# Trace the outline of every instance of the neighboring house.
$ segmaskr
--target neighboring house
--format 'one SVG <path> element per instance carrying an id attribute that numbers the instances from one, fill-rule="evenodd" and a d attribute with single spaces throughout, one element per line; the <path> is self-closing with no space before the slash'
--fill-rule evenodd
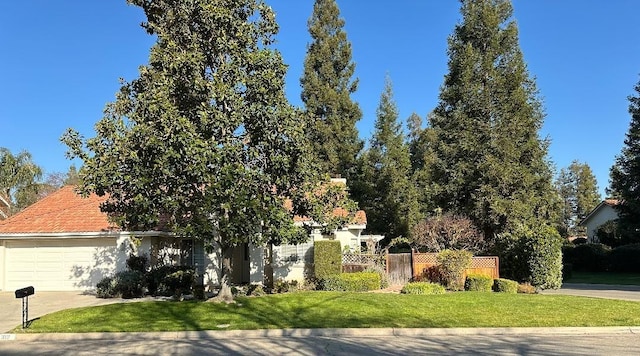
<path id="1" fill-rule="evenodd" d="M 612 221 L 618 219 L 618 214 L 615 207 L 620 203 L 619 200 L 613 199 L 606 199 L 597 205 L 579 224 L 580 226 L 584 226 L 586 229 L 587 238 L 588 242 L 599 242 L 596 233 L 599 227 L 609 221 Z"/>
<path id="2" fill-rule="evenodd" d="M 180 239 L 167 232 L 159 231 L 131 232 L 122 231 L 109 222 L 106 214 L 101 212 L 99 206 L 106 199 L 94 195 L 84 198 L 75 193 L 73 186 L 65 186 L 20 212 L 0 222 L 0 290 L 9 291 L 32 285 L 38 291 L 92 290 L 101 279 L 126 268 L 126 260 L 131 253 L 150 256 L 151 264 L 163 263 L 189 265 L 196 267 L 206 286 L 212 287 L 218 284 L 221 260 L 219 251 L 206 253 L 202 239 Z M 274 279 L 301 280 L 304 276 L 305 263 L 313 260 L 312 248 L 314 240 L 328 238 L 319 234 L 321 228 L 308 219 L 295 217 L 296 224 L 309 224 L 315 228 L 308 243 L 297 245 L 285 245 L 273 247 Z M 230 278 L 231 283 L 262 283 L 265 277 L 265 247 L 246 244 L 235 248 L 231 263 L 232 272 Z M 361 245 L 360 234 L 366 227 L 366 216 L 360 210 L 352 224 L 335 232 L 333 237 L 341 241 L 343 246 L 355 247 Z"/>

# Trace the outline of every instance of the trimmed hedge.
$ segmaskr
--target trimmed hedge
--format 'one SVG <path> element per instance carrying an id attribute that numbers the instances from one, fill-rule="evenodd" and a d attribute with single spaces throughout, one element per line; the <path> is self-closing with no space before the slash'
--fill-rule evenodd
<path id="1" fill-rule="evenodd" d="M 417 294 L 422 295 L 443 294 L 446 292 L 444 287 L 438 284 L 427 282 L 412 282 L 405 285 L 401 290 L 401 294 Z"/>
<path id="2" fill-rule="evenodd" d="M 127 299 L 134 298 L 139 298 L 144 295 L 145 287 L 145 280 L 144 275 L 141 271 L 126 270 L 118 272 L 112 277 L 105 277 L 98 283 L 96 293 L 98 298 L 114 298 L 119 297 Z"/>
<path id="3" fill-rule="evenodd" d="M 503 293 L 511 293 L 515 294 L 518 293 L 518 289 L 519 285 L 518 282 L 512 280 L 500 278 L 493 280 L 493 291 Z"/>
<path id="4" fill-rule="evenodd" d="M 323 280 L 323 289 L 329 291 L 361 292 L 380 289 L 381 283 L 380 275 L 376 272 L 358 272 L 354 273 L 345 273 L 338 275 L 328 277 Z"/>
<path id="5" fill-rule="evenodd" d="M 471 274 L 466 277 L 464 288 L 467 292 L 468 291 L 491 292 L 494 282 L 492 277 L 480 274 Z"/>
<path id="6" fill-rule="evenodd" d="M 340 241 L 336 240 L 320 240 L 314 242 L 314 269 L 315 277 L 321 280 L 326 279 L 332 276 L 340 275 L 342 267 L 342 254 Z"/>
<path id="7" fill-rule="evenodd" d="M 599 243 L 587 243 L 573 246 L 564 246 L 562 250 L 563 252 L 563 262 L 565 265 L 570 264 L 575 271 L 601 272 L 607 271 L 609 255 L 611 251 L 610 247 Z"/>
<path id="8" fill-rule="evenodd" d="M 628 244 L 630 245 L 625 245 L 614 248 L 610 253 L 610 262 L 611 270 L 617 272 L 640 272 L 640 244 Z"/>
<path id="9" fill-rule="evenodd" d="M 195 281 L 196 273 L 194 268 L 189 266 L 183 266 L 163 265 L 152 268 L 146 275 L 146 280 L 149 292 L 152 295 L 158 295 L 169 296 L 185 294 L 190 294 L 192 290 Z"/>

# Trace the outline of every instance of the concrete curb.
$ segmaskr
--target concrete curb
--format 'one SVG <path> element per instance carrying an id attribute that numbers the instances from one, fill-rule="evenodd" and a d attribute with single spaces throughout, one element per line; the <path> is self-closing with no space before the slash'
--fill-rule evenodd
<path id="1" fill-rule="evenodd" d="M 2 334 L 11 336 L 4 339 L 0 338 L 0 341 L 15 341 L 32 342 L 62 340 L 111 340 L 115 341 L 136 340 L 180 340 L 221 339 L 281 338 L 318 337 L 391 337 L 408 336 L 412 337 L 477 335 L 482 336 L 509 335 L 581 335 L 614 334 L 640 334 L 640 326 L 615 326 L 613 327 L 572 327 L 538 328 L 534 327 L 512 328 L 388 328 L 310 329 L 272 329 L 250 330 L 211 331 L 146 332 L 119 333 L 52 333 L 30 334 Z"/>

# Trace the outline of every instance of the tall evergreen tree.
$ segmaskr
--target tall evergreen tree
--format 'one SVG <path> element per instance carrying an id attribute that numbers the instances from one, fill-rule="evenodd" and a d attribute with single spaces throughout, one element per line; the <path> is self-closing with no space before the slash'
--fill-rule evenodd
<path id="1" fill-rule="evenodd" d="M 355 125 L 362 115 L 358 104 L 352 101 L 350 95 L 357 90 L 358 80 L 353 78 L 356 64 L 352 61 L 351 45 L 343 28 L 345 23 L 341 16 L 335 0 L 315 0 L 313 12 L 308 22 L 308 27 L 312 40 L 308 47 L 304 65 L 304 71 L 301 81 L 302 90 L 301 97 L 306 109 L 307 118 L 311 121 L 307 136 L 314 146 L 314 151 L 324 171 L 332 175 L 340 175 L 349 179 L 355 169 L 356 159 L 363 145 Z"/>
<path id="2" fill-rule="evenodd" d="M 96 125 L 96 137 L 85 140 L 75 131 L 69 130 L 62 139 L 70 148 L 69 156 L 82 158 L 80 190 L 110 197 L 100 208 L 112 216 L 127 231 L 143 231 L 156 229 L 160 223 L 177 236 L 188 236 L 204 240 L 206 248 L 221 251 L 220 297 L 230 297 L 229 280 L 233 248 L 248 242 L 257 245 L 285 242 L 295 243 L 309 236 L 293 225 L 293 215 L 297 213 L 311 170 L 307 165 L 304 129 L 284 95 L 284 79 L 286 67 L 279 53 L 270 47 L 278 28 L 273 11 L 260 0 L 200 0 L 184 1 L 162 0 L 128 0 L 143 9 L 148 21 L 142 26 L 157 39 L 150 52 L 149 64 L 141 67 L 138 79 L 123 84 L 113 103 L 108 104 L 103 117 Z M 285 208 L 285 198 L 293 198 L 293 209 Z"/>
<path id="3" fill-rule="evenodd" d="M 434 130 L 430 127 L 422 128 L 422 118 L 414 112 L 407 120 L 407 124 L 409 132 L 408 141 L 411 163 L 411 178 L 416 189 L 421 216 L 432 215 L 437 212 L 438 207 L 433 200 L 436 195 L 436 185 L 433 180 L 433 170 L 436 159 L 434 148 L 436 144 L 436 138 L 434 134 Z"/>
<path id="4" fill-rule="evenodd" d="M 560 230 L 566 233 L 567 236 L 575 236 L 583 234 L 586 231 L 578 226 L 579 222 L 600 203 L 601 197 L 598 191 L 597 182 L 595 177 L 589 165 L 575 160 L 568 167 L 560 170 L 556 183 L 556 188 L 560 196 L 563 206 L 561 215 Z"/>
<path id="5" fill-rule="evenodd" d="M 618 225 L 619 233 L 625 241 L 632 242 L 636 242 L 640 241 L 640 82 L 635 85 L 635 96 L 629 96 L 629 112 L 631 115 L 631 120 L 621 153 L 616 158 L 615 162 L 610 171 L 610 184 L 609 193 L 623 202 L 617 206 L 619 214 Z"/>
<path id="6" fill-rule="evenodd" d="M 3 219 L 21 210 L 37 201 L 39 186 L 38 181 L 42 176 L 42 169 L 33 162 L 31 154 L 25 150 L 14 155 L 8 148 L 0 147 L 0 197 L 9 204 L 7 211 L 0 211 L 0 219 Z"/>
<path id="7" fill-rule="evenodd" d="M 552 170 L 546 157 L 548 142 L 539 138 L 538 132 L 543 123 L 543 113 L 534 80 L 530 78 L 518 42 L 518 29 L 512 18 L 512 6 L 509 0 L 461 0 L 462 22 L 457 25 L 449 39 L 449 71 L 445 78 L 439 97 L 439 102 L 429 123 L 435 132 L 438 144 L 434 146 L 438 159 L 433 176 L 440 190 L 438 202 L 441 207 L 470 217 L 490 240 L 498 233 L 511 230 L 521 225 L 533 226 L 550 219 L 553 210 L 549 202 L 556 199 L 552 184 Z"/>
<path id="8" fill-rule="evenodd" d="M 388 76 L 385 81 L 385 87 L 380 99 L 375 124 L 375 130 L 370 142 L 370 147 L 363 156 L 367 169 L 366 179 L 369 179 L 369 194 L 359 197 L 361 205 L 367 214 L 368 220 L 367 229 L 372 232 L 384 234 L 388 239 L 400 236 L 408 236 L 410 229 L 419 219 L 419 212 L 417 194 L 411 178 L 411 164 L 409 151 L 398 115 L 397 106 L 393 98 L 392 84 Z"/>

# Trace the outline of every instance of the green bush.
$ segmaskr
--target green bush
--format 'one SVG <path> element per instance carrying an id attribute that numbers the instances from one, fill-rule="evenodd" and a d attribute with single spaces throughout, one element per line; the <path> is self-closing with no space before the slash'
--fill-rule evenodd
<path id="1" fill-rule="evenodd" d="M 363 272 L 371 272 L 378 273 L 380 277 L 381 282 L 380 287 L 382 289 L 389 287 L 389 280 L 388 276 L 384 267 L 377 265 L 372 265 L 366 267 Z"/>
<path id="2" fill-rule="evenodd" d="M 438 254 L 437 259 L 447 289 L 453 290 L 455 291 L 464 289 L 464 282 L 465 284 L 464 274 L 465 270 L 471 265 L 472 257 L 472 252 L 461 250 L 443 250 Z"/>
<path id="3" fill-rule="evenodd" d="M 559 289 L 562 283 L 562 253 L 561 249 L 563 240 L 554 228 L 547 226 L 540 226 L 537 231 L 533 231 L 529 234 L 525 234 L 524 239 L 528 267 L 530 275 L 529 279 L 532 285 L 544 289 Z"/>
<path id="4" fill-rule="evenodd" d="M 297 291 L 299 288 L 299 284 L 297 280 L 292 280 L 290 281 L 279 279 L 274 282 L 273 291 L 275 293 L 285 293 Z"/>
<path id="5" fill-rule="evenodd" d="M 376 272 L 357 272 L 355 273 L 345 273 L 338 275 L 328 277 L 323 280 L 323 289 L 330 291 L 337 291 L 360 292 L 380 289 L 381 282 L 380 275 Z"/>
<path id="6" fill-rule="evenodd" d="M 572 244 L 576 245 L 585 244 L 589 241 L 585 238 L 581 237 L 579 238 L 575 238 L 572 242 Z"/>
<path id="7" fill-rule="evenodd" d="M 588 243 L 577 245 L 569 251 L 569 248 L 563 248 L 563 263 L 572 265 L 573 270 L 577 271 L 600 272 L 606 271 L 608 266 L 608 260 L 611 250 L 608 246 L 598 243 Z"/>
<path id="8" fill-rule="evenodd" d="M 144 273 L 147 271 L 148 262 L 148 258 L 145 255 L 137 256 L 130 254 L 126 261 L 127 268 L 130 270 L 134 271 L 138 271 Z"/>
<path id="9" fill-rule="evenodd" d="M 441 294 L 445 294 L 445 288 L 438 284 L 427 282 L 412 282 L 405 285 L 401 290 L 401 294 L 417 294 L 422 295 Z"/>
<path id="10" fill-rule="evenodd" d="M 342 253 L 339 240 L 320 240 L 314 242 L 314 272 L 317 279 L 323 280 L 331 276 L 340 275 L 342 267 Z"/>
<path id="11" fill-rule="evenodd" d="M 625 245 L 614 248 L 610 253 L 610 266 L 612 271 L 619 272 L 640 272 L 640 244 L 628 244 L 630 245 Z"/>
<path id="12" fill-rule="evenodd" d="M 493 291 L 497 292 L 506 293 L 514 293 L 512 294 L 518 293 L 518 290 L 519 284 L 515 281 L 507 279 L 499 278 L 493 280 Z"/>
<path id="13" fill-rule="evenodd" d="M 116 288 L 116 280 L 112 277 L 104 277 L 97 285 L 96 294 L 98 298 L 116 298 L 118 295 Z"/>
<path id="14" fill-rule="evenodd" d="M 149 294 L 154 295 L 172 296 L 191 293 L 196 277 L 195 269 L 193 267 L 187 266 L 162 265 L 162 266 L 153 267 L 146 275 L 146 280 Z"/>
<path id="15" fill-rule="evenodd" d="M 257 297 L 266 295 L 267 294 L 262 285 L 258 284 L 252 284 L 248 287 L 246 295 L 249 296 L 253 296 Z"/>
<path id="16" fill-rule="evenodd" d="M 125 270 L 126 271 L 117 272 L 114 277 L 115 293 L 123 298 L 127 299 L 134 298 L 139 298 L 144 295 L 145 283 L 145 277 L 143 273 L 139 271 Z"/>
<path id="17" fill-rule="evenodd" d="M 494 282 L 492 277 L 480 274 L 471 274 L 466 277 L 464 286 L 464 290 L 468 291 L 491 292 Z"/>

